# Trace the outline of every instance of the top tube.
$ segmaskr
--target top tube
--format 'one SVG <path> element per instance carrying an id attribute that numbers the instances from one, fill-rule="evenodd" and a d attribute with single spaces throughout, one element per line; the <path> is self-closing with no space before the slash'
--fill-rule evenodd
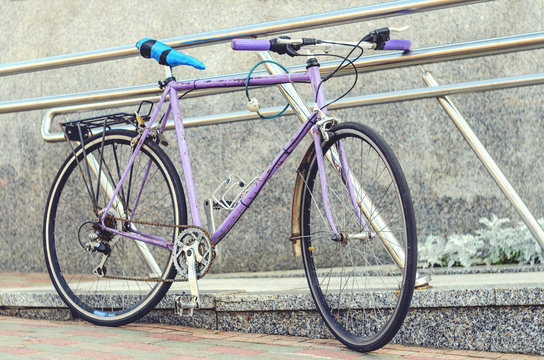
<path id="1" fill-rule="evenodd" d="M 210 80 L 180 81 L 172 82 L 171 87 L 178 91 L 183 90 L 191 90 L 211 88 L 234 87 L 242 87 L 246 85 L 247 77 L 238 77 L 234 78 L 221 78 Z M 310 83 L 310 76 L 306 73 L 277 74 L 279 75 L 266 75 L 250 77 L 249 81 L 249 85 L 257 86 L 260 85 L 271 85 L 285 83 Z"/>

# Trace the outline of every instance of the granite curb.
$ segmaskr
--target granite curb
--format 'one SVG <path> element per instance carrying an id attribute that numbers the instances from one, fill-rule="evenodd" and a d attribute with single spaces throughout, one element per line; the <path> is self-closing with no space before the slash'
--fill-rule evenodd
<path id="1" fill-rule="evenodd" d="M 415 291 L 409 313 L 403 326 L 392 342 L 399 344 L 482 351 L 516 352 L 530 354 L 544 354 L 544 339 L 535 335 L 544 333 L 544 272 L 537 268 L 535 272 L 502 272 L 467 274 L 434 274 L 430 288 Z M 176 295 L 187 293 L 183 283 L 177 283 L 152 312 L 142 319 L 140 323 L 157 323 L 190 326 L 219 331 L 234 331 L 261 334 L 304 336 L 318 338 L 327 338 L 331 336 L 316 310 L 310 294 L 305 287 L 305 278 L 292 272 L 278 285 L 278 276 L 283 274 L 258 273 L 253 276 L 230 274 L 218 274 L 201 281 L 201 296 L 202 306 L 193 318 L 179 318 L 173 314 L 173 300 Z M 26 318 L 56 320 L 74 320 L 73 316 L 60 299 L 51 285 L 42 280 L 47 274 L 35 275 L 39 279 L 8 288 L 4 284 L 0 290 L 0 315 L 12 315 Z M 18 277 L 12 274 L 7 277 L 13 285 Z M 19 275 L 22 281 L 28 280 L 28 276 Z"/>

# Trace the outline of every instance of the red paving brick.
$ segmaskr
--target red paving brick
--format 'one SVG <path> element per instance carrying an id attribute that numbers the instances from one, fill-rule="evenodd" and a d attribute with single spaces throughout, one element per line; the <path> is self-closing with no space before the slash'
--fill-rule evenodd
<path id="1" fill-rule="evenodd" d="M 23 336 L 31 334 L 31 333 L 26 331 L 22 331 L 6 329 L 1 329 L 0 327 L 0 336 L 11 336 L 16 337 Z"/>
<path id="2" fill-rule="evenodd" d="M 46 321 L 47 322 L 37 324 L 33 324 L 29 327 L 35 328 L 33 327 L 40 328 L 53 328 L 58 326 L 57 324 L 53 323 L 49 323 Z"/>
<path id="3" fill-rule="evenodd" d="M 39 337 L 41 338 L 36 338 L 24 340 L 25 343 L 47 344 L 49 345 L 66 346 L 80 343 L 78 341 L 68 340 L 66 340 L 57 338 Z"/>
<path id="4" fill-rule="evenodd" d="M 194 356 L 174 356 L 176 357 L 170 357 L 162 360 L 209 360 L 206 358 Z"/>
<path id="5" fill-rule="evenodd" d="M 540 360 L 544 359 L 544 356 L 523 355 L 519 354 L 503 354 L 497 359 L 504 360 Z"/>
<path id="6" fill-rule="evenodd" d="M 64 333 L 67 334 L 81 336 L 85 336 L 97 338 L 104 338 L 111 337 L 113 333 L 109 332 L 94 330 L 72 330 L 74 331 L 69 331 Z"/>
<path id="7" fill-rule="evenodd" d="M 208 332 L 201 332 L 197 334 L 196 335 L 204 339 L 229 340 L 232 338 L 237 336 L 237 333 L 218 332 L 211 330 L 206 331 Z"/>
<path id="8" fill-rule="evenodd" d="M 238 348 L 223 346 L 213 346 L 213 347 L 201 349 L 204 351 L 209 351 L 226 354 L 241 355 L 250 356 L 260 354 L 266 352 L 264 351 L 250 349 Z"/>
<path id="9" fill-rule="evenodd" d="M 2 287 L 5 288 L 24 288 L 28 287 L 26 284 L 18 282 L 13 282 L 5 281 L 3 282 L 2 283 Z"/>
<path id="10" fill-rule="evenodd" d="M 202 338 L 198 337 L 180 334 L 174 333 L 161 333 L 157 334 L 149 334 L 145 336 L 147 337 L 160 339 L 167 340 L 185 342 L 189 342 L 198 340 L 202 340 Z"/>
<path id="11" fill-rule="evenodd" d="M 424 354 L 426 355 L 409 355 L 403 356 L 399 359 L 404 360 L 445 360 L 445 358 L 440 355 L 434 354 L 433 355 L 429 354 Z"/>
<path id="12" fill-rule="evenodd" d="M 119 360 L 132 358 L 131 356 L 127 356 L 97 351 L 86 350 L 82 350 L 82 351 L 75 352 L 71 352 L 70 355 L 87 359 L 106 360 Z"/>
<path id="13" fill-rule="evenodd" d="M 378 354 L 390 354 L 403 356 L 410 355 L 411 355 L 417 352 L 413 350 L 404 350 L 393 348 L 385 347 L 374 351 L 374 352 Z"/>
<path id="14" fill-rule="evenodd" d="M 126 341 L 122 342 L 121 342 L 109 344 L 110 346 L 121 347 L 129 349 L 154 352 L 152 351 L 159 351 L 168 349 L 168 347 L 164 346 L 149 344 L 141 343 L 137 342 Z"/>
<path id="15" fill-rule="evenodd" d="M 47 273 L 2 273 L 3 276 L 0 279 L 0 288 L 24 288 L 36 286 L 49 285 L 52 283 Z"/>
<path id="16" fill-rule="evenodd" d="M 339 352 L 327 350 L 317 349 L 308 349 L 301 351 L 297 352 L 297 354 L 303 354 L 322 357 L 326 358 L 335 359 L 352 359 L 361 357 L 361 353 L 355 353 Z"/>
<path id="17" fill-rule="evenodd" d="M 124 329 L 134 331 L 141 331 L 153 333 L 157 333 L 172 332 L 173 330 L 174 329 L 159 327 L 161 326 L 153 326 L 147 325 L 143 326 L 131 324 L 121 327 Z"/>
<path id="18" fill-rule="evenodd" d="M 0 354 L 24 355 L 26 355 L 43 352 L 42 351 L 42 350 L 35 349 L 21 348 L 16 347 L 0 346 Z"/>
<path id="19" fill-rule="evenodd" d="M 261 356 L 267 359 L 292 359 L 294 355 L 298 358 L 324 359 L 351 359 L 378 358 L 385 360 L 428 360 L 432 359 L 443 360 L 463 359 L 478 360 L 529 360 L 544 359 L 540 356 L 443 349 L 436 349 L 391 344 L 367 355 L 351 351 L 335 340 L 320 340 L 301 337 L 238 333 L 191 328 L 177 325 L 151 324 L 139 324 L 113 328 L 104 328 L 81 322 L 67 321 L 63 322 L 22 319 L 5 316 L 0 316 L 0 323 L 4 328 L 0 330 L 1 341 L 0 354 L 6 354 L 12 357 L 30 355 L 38 353 L 41 358 L 54 358 L 58 357 L 50 345 L 62 346 L 71 352 L 64 354 L 77 359 L 81 358 L 103 360 L 131 359 L 123 349 L 139 350 L 139 358 L 150 358 L 158 352 L 164 352 L 168 359 L 197 360 L 227 357 L 235 359 L 244 355 L 257 358 Z M 169 355 L 172 346 L 154 345 L 165 341 L 198 342 L 196 347 L 182 345 L 177 349 L 184 354 L 179 356 Z M 256 350 L 255 343 L 266 345 L 274 345 L 274 351 Z M 102 348 L 103 338 L 111 338 L 114 343 Z M 236 347 L 220 346 L 222 340 L 226 340 Z M 299 352 L 291 353 L 293 347 L 298 347 Z M 290 346 L 283 352 L 280 345 Z M 50 337 L 55 332 L 54 338 Z"/>

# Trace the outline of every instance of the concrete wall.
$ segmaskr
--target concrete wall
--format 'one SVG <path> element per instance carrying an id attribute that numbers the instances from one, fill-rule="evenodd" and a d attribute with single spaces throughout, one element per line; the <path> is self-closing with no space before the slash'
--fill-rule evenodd
<path id="1" fill-rule="evenodd" d="M 0 1 L 0 64 L 133 43 L 143 37 L 164 38 L 368 4 L 376 1 L 283 1 L 136 1 L 5 1 Z M 436 101 L 432 99 L 338 111 L 338 118 L 365 122 L 378 129 L 390 143 L 403 165 L 415 204 L 420 240 L 428 235 L 475 232 L 479 218 L 494 213 L 518 222 L 519 218 Z M 40 126 L 45 110 L 0 115 L 0 271 L 43 271 L 45 267 L 42 252 L 42 223 L 45 200 L 52 180 L 69 150 L 65 143 L 45 143 L 40 136 Z M 544 216 L 543 118 L 544 86 L 455 96 L 451 97 L 537 218 Z M 531 32 L 541 30 L 544 21 L 542 0 L 511 1 L 502 0 L 468 6 L 291 34 L 345 40 L 356 40 L 368 31 L 381 26 L 412 25 L 403 36 L 412 40 L 415 48 Z M 238 225 L 221 244 L 214 271 L 247 271 L 285 269 L 300 266 L 300 259 L 292 257 L 288 239 L 291 198 L 295 168 L 302 155 L 302 148 L 286 163 Z M 188 134 L 200 199 L 208 197 L 227 174 L 234 173 L 248 179 L 258 175 L 298 126 L 296 118 L 285 118 L 189 129 Z M 131 58 L 76 67 L 3 77 L 0 82 L 0 101 L 152 83 L 163 78 L 163 71 L 153 61 Z M 424 66 L 432 71 L 442 84 L 542 72 L 543 50 L 524 52 Z M 247 71 L 257 60 L 256 56 L 231 52 L 225 44 L 185 51 L 207 64 L 206 72 L 181 68 L 175 73 L 179 78 Z M 352 96 L 424 86 L 419 67 L 363 75 Z M 201 98 L 185 103 L 186 116 L 244 110 L 245 102 L 242 92 L 223 97 Z M 265 106 L 280 105 L 285 102 L 274 88 L 254 92 Z M 350 81 L 344 77 L 329 85 L 329 98 L 341 94 Z"/>

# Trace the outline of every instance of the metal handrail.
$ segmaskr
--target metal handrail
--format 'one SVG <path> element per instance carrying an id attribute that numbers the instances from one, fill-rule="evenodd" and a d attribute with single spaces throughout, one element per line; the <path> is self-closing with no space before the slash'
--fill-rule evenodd
<path id="1" fill-rule="evenodd" d="M 450 95 L 484 91 L 496 90 L 535 85 L 544 85 L 544 73 L 534 74 L 453 84 L 383 93 L 351 97 L 340 100 L 328 106 L 330 110 L 390 103 L 440 97 Z M 124 106 L 138 103 L 142 100 L 155 101 L 157 97 L 130 99 L 106 102 L 98 104 L 87 104 L 55 108 L 48 111 L 43 118 L 42 127 L 42 138 L 48 142 L 59 142 L 65 140 L 63 132 L 51 133 L 51 127 L 53 119 L 56 115 L 100 108 L 101 109 Z M 185 128 L 259 119 L 259 114 L 247 111 L 209 115 L 183 119 Z M 281 111 L 283 107 L 275 107 L 260 110 L 261 115 L 266 116 L 274 115 Z M 166 130 L 174 129 L 174 123 L 171 118 L 166 125 Z M 282 114 L 291 116 L 295 112 L 290 108 Z M 127 129 L 133 128 L 127 125 Z"/>
<path id="2" fill-rule="evenodd" d="M 234 38 L 245 37 L 255 37 L 274 34 L 292 30 L 298 30 L 344 24 L 359 21 L 410 14 L 475 3 L 491 1 L 492 0 L 403 0 L 383 4 L 379 4 L 304 16 L 226 29 L 164 39 L 161 41 L 175 48 L 200 46 L 229 41 Z M 76 53 L 0 65 L 0 76 L 51 69 L 111 60 L 134 56 L 138 54 L 134 44 Z"/>
<path id="3" fill-rule="evenodd" d="M 364 57 L 355 63 L 359 72 L 369 72 L 415 65 L 465 59 L 474 57 L 494 55 L 504 53 L 544 48 L 544 31 L 496 38 L 478 40 L 469 42 L 417 49 L 404 54 L 400 52 L 384 53 Z M 72 94 L 11 101 L 0 103 L 0 113 L 5 113 L 40 109 L 86 103 L 156 95 L 162 92 L 155 83 L 145 85 Z M 209 89 L 194 91 L 187 97 L 221 93 L 227 91 L 235 91 L 235 89 Z M 338 65 L 337 61 L 323 62 L 321 68 L 323 75 L 332 72 Z M 305 70 L 303 65 L 286 67 L 291 73 Z M 348 74 L 353 71 L 349 66 L 343 73 Z M 230 76 L 247 76 L 247 73 L 227 75 Z M 210 80 L 216 77 L 205 78 Z"/>
<path id="4" fill-rule="evenodd" d="M 459 111 L 447 96 L 440 96 L 436 98 L 450 117 L 475 154 L 480 160 L 501 190 L 512 204 L 542 248 L 544 250 L 544 230 L 537 221 L 499 167 L 485 148 Z M 431 73 L 426 73 L 423 77 L 426 84 L 431 87 L 435 87 L 439 86 Z"/>

